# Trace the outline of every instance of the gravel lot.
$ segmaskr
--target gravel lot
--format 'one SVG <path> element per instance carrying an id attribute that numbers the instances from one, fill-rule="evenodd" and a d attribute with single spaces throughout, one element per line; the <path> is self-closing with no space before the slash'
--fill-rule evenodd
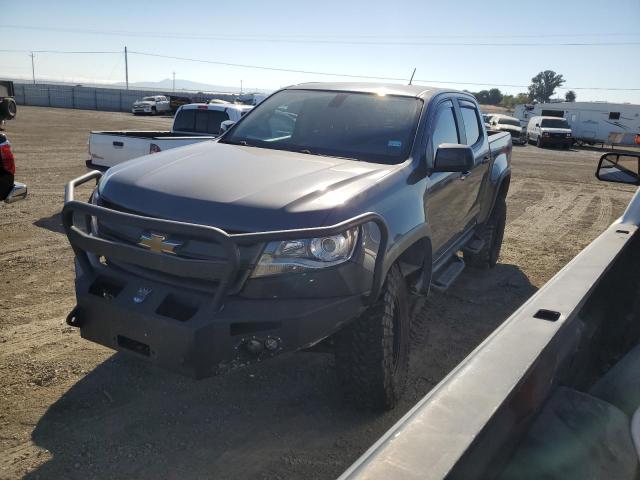
<path id="1" fill-rule="evenodd" d="M 466 271 L 449 292 L 432 296 L 427 307 L 430 322 L 425 340 L 413 349 L 407 398 L 397 410 L 381 415 L 357 411 L 342 405 L 329 355 L 316 353 L 291 354 L 199 382 L 180 377 L 80 339 L 77 331 L 65 325 L 64 318 L 74 305 L 72 253 L 62 232 L 59 218 L 65 181 L 85 172 L 88 130 L 131 129 L 169 129 L 171 118 L 139 118 L 128 114 L 29 107 L 20 107 L 17 119 L 6 126 L 16 154 L 18 179 L 29 184 L 29 199 L 13 205 L 0 204 L 0 470 L 0 478 L 60 479 L 121 478 L 156 479 L 213 479 L 242 478 L 262 479 L 335 478 L 390 426 L 535 291 L 623 212 L 634 188 L 598 183 L 593 174 L 600 152 L 583 150 L 542 150 L 532 146 L 514 147 L 512 184 L 508 199 L 508 224 L 500 263 L 493 271 Z"/>

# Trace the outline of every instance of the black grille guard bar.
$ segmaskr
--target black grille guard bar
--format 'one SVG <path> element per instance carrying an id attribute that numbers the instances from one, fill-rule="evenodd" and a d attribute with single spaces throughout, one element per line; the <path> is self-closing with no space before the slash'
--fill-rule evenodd
<path id="1" fill-rule="evenodd" d="M 92 180 L 98 181 L 103 173 L 98 171 L 92 171 L 69 182 L 65 188 L 65 202 L 62 212 L 63 225 L 68 239 L 83 270 L 93 271 L 99 268 L 90 261 L 87 252 L 169 274 L 187 278 L 215 281 L 218 283 L 212 301 L 214 311 L 220 308 L 231 284 L 236 277 L 240 264 L 239 245 L 336 235 L 348 229 L 370 222 L 375 223 L 380 230 L 380 243 L 375 263 L 372 287 L 367 299 L 371 300 L 377 298 L 383 283 L 383 264 L 388 242 L 388 228 L 384 219 L 378 214 L 369 212 L 357 216 L 332 226 L 241 234 L 229 234 L 223 230 L 209 226 L 152 218 L 114 210 L 75 200 L 75 188 Z M 191 259 L 146 250 L 133 246 L 97 237 L 84 232 L 74 225 L 75 214 L 83 215 L 88 226 L 90 217 L 98 217 L 151 230 L 187 236 L 191 238 L 212 242 L 221 245 L 226 255 L 224 259 L 209 260 Z"/>

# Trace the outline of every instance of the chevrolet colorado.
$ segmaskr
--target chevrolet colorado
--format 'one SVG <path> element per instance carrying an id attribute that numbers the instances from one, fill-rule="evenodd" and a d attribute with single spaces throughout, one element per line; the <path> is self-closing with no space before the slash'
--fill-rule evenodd
<path id="1" fill-rule="evenodd" d="M 199 378 L 213 374 L 220 363 L 263 358 L 285 351 L 310 348 L 321 342 L 335 349 L 337 373 L 348 397 L 360 405 L 376 409 L 391 409 L 402 394 L 407 374 L 411 331 L 425 326 L 412 325 L 412 308 L 432 289 L 447 289 L 466 266 L 491 267 L 496 264 L 502 241 L 510 176 L 511 137 L 505 133 L 487 136 L 475 98 L 468 93 L 417 86 L 347 83 L 312 83 L 285 88 L 268 97 L 218 139 L 145 157 L 112 168 L 105 174 L 90 172 L 67 184 L 63 214 L 64 228 L 76 255 L 76 305 L 66 322 L 79 328 L 84 338 Z M 75 187 L 94 179 L 100 179 L 88 203 L 75 200 Z"/>
<path id="2" fill-rule="evenodd" d="M 640 193 L 638 189 L 621 217 L 572 260 L 484 341 L 341 476 L 339 480 L 385 480 L 389 479 L 462 480 L 571 480 L 594 479 L 636 480 L 640 471 L 640 261 Z M 601 156 L 596 175 L 602 181 L 640 185 L 640 154 L 612 152 Z"/>
<path id="3" fill-rule="evenodd" d="M 141 156 L 216 138 L 221 132 L 221 123 L 228 121 L 237 121 L 252 107 L 230 104 L 188 104 L 180 107 L 176 113 L 171 131 L 94 131 L 89 134 L 89 158 L 86 162 L 88 168 L 103 170 L 128 160 Z"/>

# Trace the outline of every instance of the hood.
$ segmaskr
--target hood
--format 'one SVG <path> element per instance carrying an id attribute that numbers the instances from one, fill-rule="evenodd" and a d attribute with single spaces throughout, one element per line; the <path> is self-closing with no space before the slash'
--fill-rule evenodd
<path id="1" fill-rule="evenodd" d="M 149 216 L 214 226 L 233 232 L 246 232 L 323 226 L 330 212 L 373 186 L 397 167 L 342 159 L 275 150 L 233 145 L 207 141 L 146 156 L 119 165 L 110 169 L 100 182 L 99 191 L 101 197 L 119 207 Z"/>
<path id="2" fill-rule="evenodd" d="M 503 131 L 514 132 L 521 133 L 523 129 L 522 127 L 518 126 L 503 124 L 505 125 L 499 125 L 499 129 Z"/>

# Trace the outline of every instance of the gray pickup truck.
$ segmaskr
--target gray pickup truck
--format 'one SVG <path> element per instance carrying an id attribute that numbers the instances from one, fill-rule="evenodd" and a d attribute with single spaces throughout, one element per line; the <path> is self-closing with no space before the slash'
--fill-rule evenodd
<path id="1" fill-rule="evenodd" d="M 321 343 L 335 349 L 338 375 L 348 397 L 361 405 L 379 409 L 392 408 L 402 393 L 406 377 L 412 327 L 412 310 L 431 289 L 447 289 L 467 264 L 486 268 L 496 264 L 502 241 L 510 176 L 511 137 L 505 133 L 487 136 L 475 99 L 468 93 L 417 86 L 344 83 L 314 83 L 285 88 L 270 96 L 237 122 L 220 139 L 146 156 L 112 168 L 106 174 L 91 172 L 68 183 L 62 220 L 76 257 L 76 305 L 66 321 L 79 328 L 84 338 L 199 378 L 213 374 L 221 364 L 264 358 L 288 350 L 307 349 Z M 100 180 L 88 203 L 75 200 L 74 188 L 93 179 Z"/>

